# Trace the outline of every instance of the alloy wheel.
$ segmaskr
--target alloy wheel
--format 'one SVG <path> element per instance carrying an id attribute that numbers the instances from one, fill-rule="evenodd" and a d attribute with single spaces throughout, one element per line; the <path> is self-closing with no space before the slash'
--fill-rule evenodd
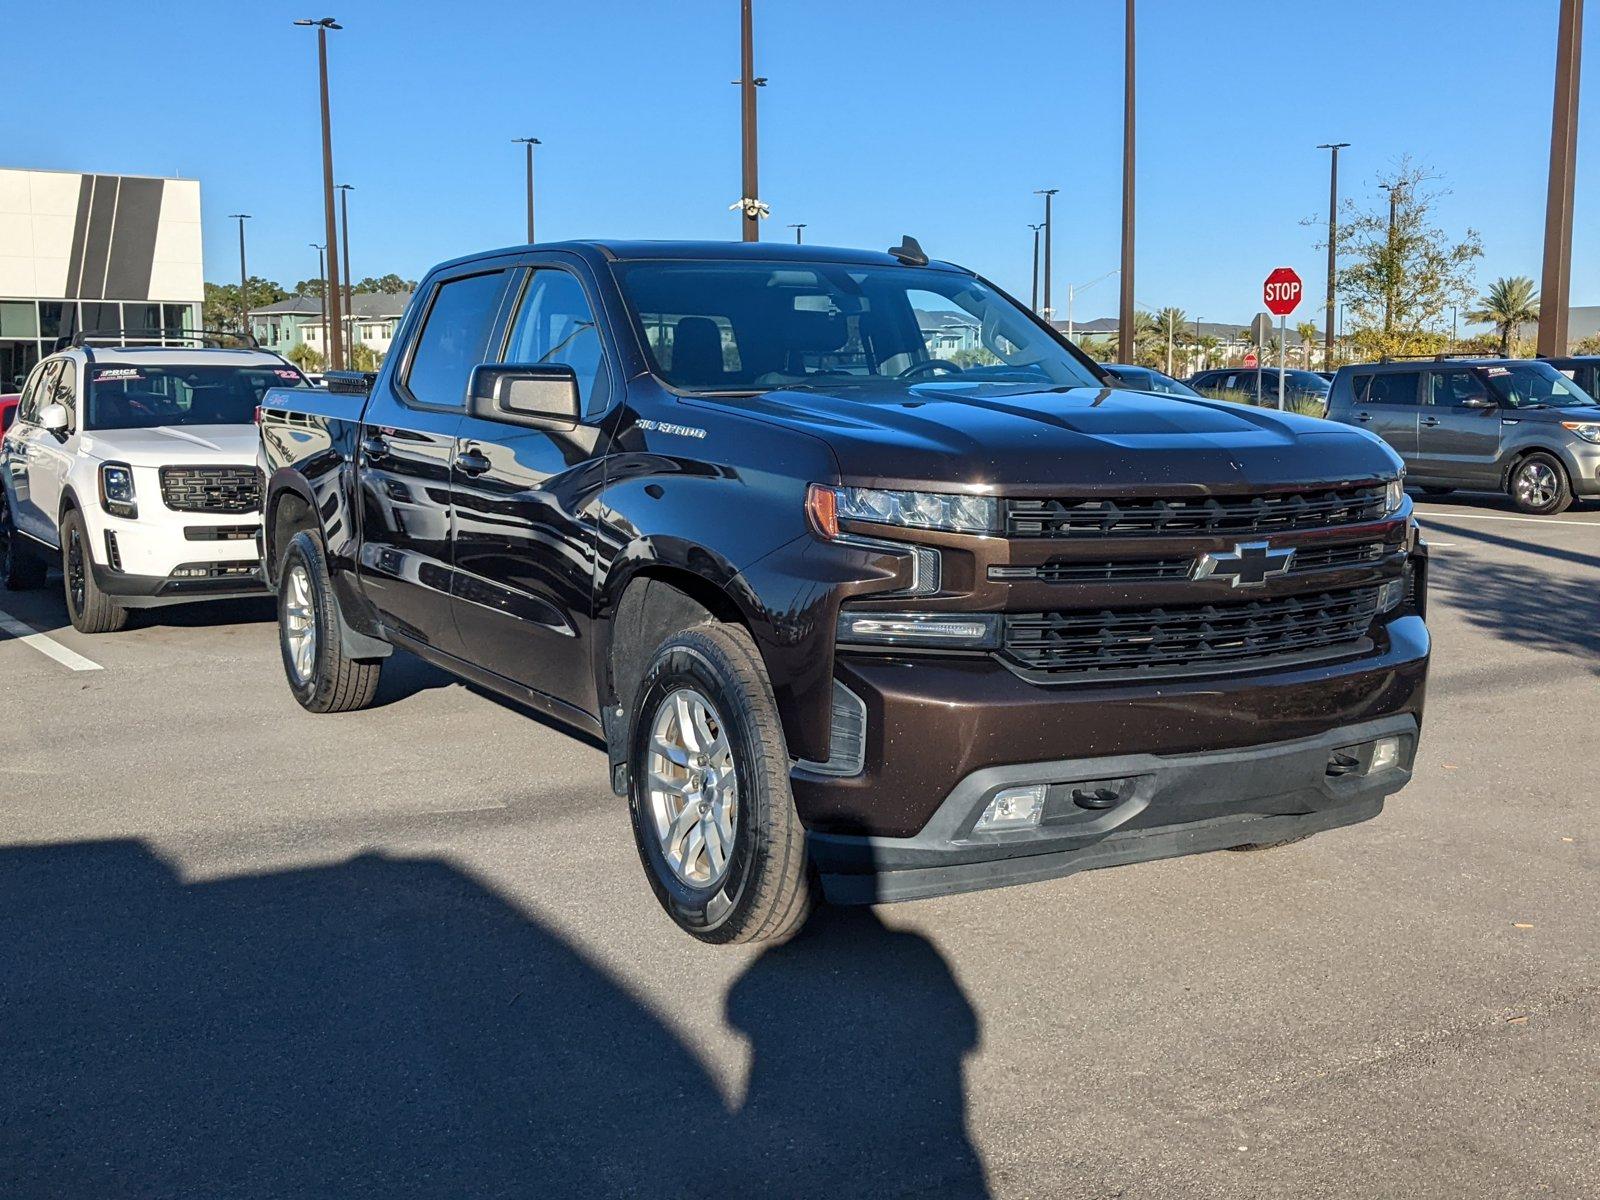
<path id="1" fill-rule="evenodd" d="M 647 752 L 647 783 L 652 820 L 664 860 L 681 882 L 703 889 L 718 884 L 726 873 L 735 838 L 738 803 L 738 786 L 728 730 L 713 704 L 694 688 L 680 688 L 668 695 L 657 708 Z"/>
<path id="2" fill-rule="evenodd" d="M 1526 504 L 1536 507 L 1543 507 L 1552 503 L 1558 494 L 1559 482 L 1553 469 L 1546 462 L 1532 461 L 1523 465 L 1518 472 L 1516 480 L 1517 497 Z"/>
<path id="3" fill-rule="evenodd" d="M 283 632 L 296 682 L 303 685 L 311 681 L 314 672 L 317 644 L 317 635 L 311 582 L 308 570 L 303 564 L 297 563 L 290 568 L 286 582 L 287 593 L 283 616 Z"/>
<path id="4" fill-rule="evenodd" d="M 67 584 L 72 607 L 75 613 L 83 613 L 86 597 L 86 572 L 84 551 L 81 535 L 76 527 L 71 530 L 68 541 L 66 568 Z"/>

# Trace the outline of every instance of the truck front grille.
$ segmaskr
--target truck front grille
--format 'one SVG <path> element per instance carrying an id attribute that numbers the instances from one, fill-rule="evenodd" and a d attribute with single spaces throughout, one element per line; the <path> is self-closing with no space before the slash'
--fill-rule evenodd
<path id="1" fill-rule="evenodd" d="M 1135 583 L 1187 579 L 1193 575 L 1196 559 L 1190 557 L 1102 560 L 1055 559 L 1037 566 L 992 566 L 988 571 L 989 580 L 996 582 L 1037 581 L 1047 583 Z M 1368 565 L 1379 562 L 1387 551 L 1383 540 L 1335 546 L 1298 549 L 1286 574 L 1295 575 L 1310 571 Z"/>
<path id="2" fill-rule="evenodd" d="M 1056 675 L 1146 678 L 1205 672 L 1234 665 L 1268 665 L 1271 660 L 1290 656 L 1318 658 L 1361 649 L 1377 613 L 1380 588 L 1369 587 L 1215 604 L 1179 605 L 1131 610 L 1110 609 L 1011 614 L 1005 618 L 1004 653 L 1024 669 Z"/>
<path id="3" fill-rule="evenodd" d="M 1237 496 L 1094 499 L 1010 499 L 1005 502 L 1005 533 L 1012 537 L 1090 537 L 1206 535 L 1258 535 L 1281 531 L 1330 527 L 1381 519 L 1385 511 L 1385 486 L 1371 485 Z"/>
<path id="4" fill-rule="evenodd" d="M 165 466 L 160 469 L 160 480 L 164 504 L 174 511 L 222 514 L 250 512 L 260 509 L 260 488 L 258 472 L 252 466 Z"/>

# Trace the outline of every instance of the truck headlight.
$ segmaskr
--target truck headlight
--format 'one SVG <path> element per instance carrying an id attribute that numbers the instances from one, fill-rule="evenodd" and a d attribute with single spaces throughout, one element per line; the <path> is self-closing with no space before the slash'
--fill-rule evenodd
<path id="1" fill-rule="evenodd" d="M 128 464 L 115 462 L 101 463 L 99 471 L 99 492 L 103 509 L 111 515 L 124 518 L 137 518 L 137 507 L 133 470 Z"/>
<path id="2" fill-rule="evenodd" d="M 842 519 L 911 528 L 935 529 L 969 533 L 991 533 L 997 530 L 999 508 L 997 500 L 992 497 L 900 490 L 888 490 L 851 487 L 829 488 L 814 484 L 807 502 L 815 521 L 825 513 L 833 519 L 833 534 L 837 532 L 837 520 Z"/>
<path id="3" fill-rule="evenodd" d="M 1600 443 L 1600 422 L 1586 421 L 1564 421 L 1561 426 L 1587 441 L 1594 443 Z"/>
<path id="4" fill-rule="evenodd" d="M 1392 515 L 1399 511 L 1404 501 L 1404 482 L 1403 475 L 1387 482 L 1385 493 L 1385 516 Z"/>
<path id="5" fill-rule="evenodd" d="M 840 613 L 837 629 L 838 641 L 842 644 L 901 645 L 963 649 L 988 649 L 997 646 L 1000 621 L 998 613 L 952 614 L 932 612 L 912 613 L 895 613 L 845 610 Z"/>

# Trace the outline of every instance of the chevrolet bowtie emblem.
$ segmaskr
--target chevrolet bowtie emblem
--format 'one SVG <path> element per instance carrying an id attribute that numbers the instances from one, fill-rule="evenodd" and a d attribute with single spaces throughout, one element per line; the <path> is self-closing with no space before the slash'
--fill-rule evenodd
<path id="1" fill-rule="evenodd" d="M 1202 556 L 1194 569 L 1193 578 L 1197 580 L 1209 578 L 1228 579 L 1234 588 L 1263 585 L 1269 576 L 1287 573 L 1295 552 L 1293 548 L 1273 548 L 1265 541 L 1236 544 L 1232 552 L 1208 553 Z"/>

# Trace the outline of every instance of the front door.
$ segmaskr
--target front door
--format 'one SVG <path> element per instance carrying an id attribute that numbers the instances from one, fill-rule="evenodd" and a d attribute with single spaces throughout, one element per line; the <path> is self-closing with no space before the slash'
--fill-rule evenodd
<path id="1" fill-rule="evenodd" d="M 1353 399 L 1351 421 L 1382 438 L 1410 465 L 1416 456 L 1419 395 L 1422 375 L 1421 371 L 1397 371 L 1358 375 L 1352 379 Z"/>
<path id="2" fill-rule="evenodd" d="M 32 437 L 28 462 L 28 488 L 31 503 L 39 515 L 41 528 L 49 541 L 60 542 L 54 534 L 63 494 L 77 453 L 80 409 L 77 363 L 66 357 L 58 361 L 49 376 L 42 382 L 37 404 L 40 411 L 52 404 L 63 408 L 68 416 L 65 434 L 53 434 L 39 428 Z"/>
<path id="3" fill-rule="evenodd" d="M 603 484 L 603 459 L 610 441 L 604 427 L 617 371 L 613 370 L 578 263 L 563 264 L 554 256 L 536 256 L 519 282 L 520 292 L 500 362 L 516 365 L 563 364 L 575 369 L 584 417 L 573 429 L 536 429 L 467 416 L 461 424 L 451 484 L 455 513 L 455 612 L 468 660 L 592 715 L 599 714 L 594 684 L 592 635 L 597 497 Z"/>
<path id="4" fill-rule="evenodd" d="M 360 573 L 364 591 L 378 610 L 387 628 L 425 645 L 459 657 L 460 643 L 451 604 L 451 469 L 470 376 L 500 327 L 501 306 L 511 271 L 481 271 L 431 280 L 427 307 L 404 360 L 381 375 L 366 412 L 359 439 L 362 535 Z"/>
<path id="5" fill-rule="evenodd" d="M 1501 437 L 1501 412 L 1478 371 L 1467 367 L 1430 370 L 1425 401 L 1419 413 L 1417 453 L 1412 470 L 1417 478 L 1446 480 L 1462 486 L 1478 485 L 1489 488 L 1499 488 L 1499 452 Z M 1469 406 L 1469 402 L 1490 402 L 1487 407 Z"/>
<path id="6" fill-rule="evenodd" d="M 50 437 L 38 424 L 38 412 L 50 392 L 49 381 L 59 370 L 59 361 L 47 361 L 37 366 L 24 387 L 13 428 L 5 440 L 4 452 L 8 504 L 15 527 L 33 538 L 55 544 L 56 540 L 48 526 L 43 512 L 35 502 L 31 491 L 30 463 L 41 448 L 40 443 Z"/>

